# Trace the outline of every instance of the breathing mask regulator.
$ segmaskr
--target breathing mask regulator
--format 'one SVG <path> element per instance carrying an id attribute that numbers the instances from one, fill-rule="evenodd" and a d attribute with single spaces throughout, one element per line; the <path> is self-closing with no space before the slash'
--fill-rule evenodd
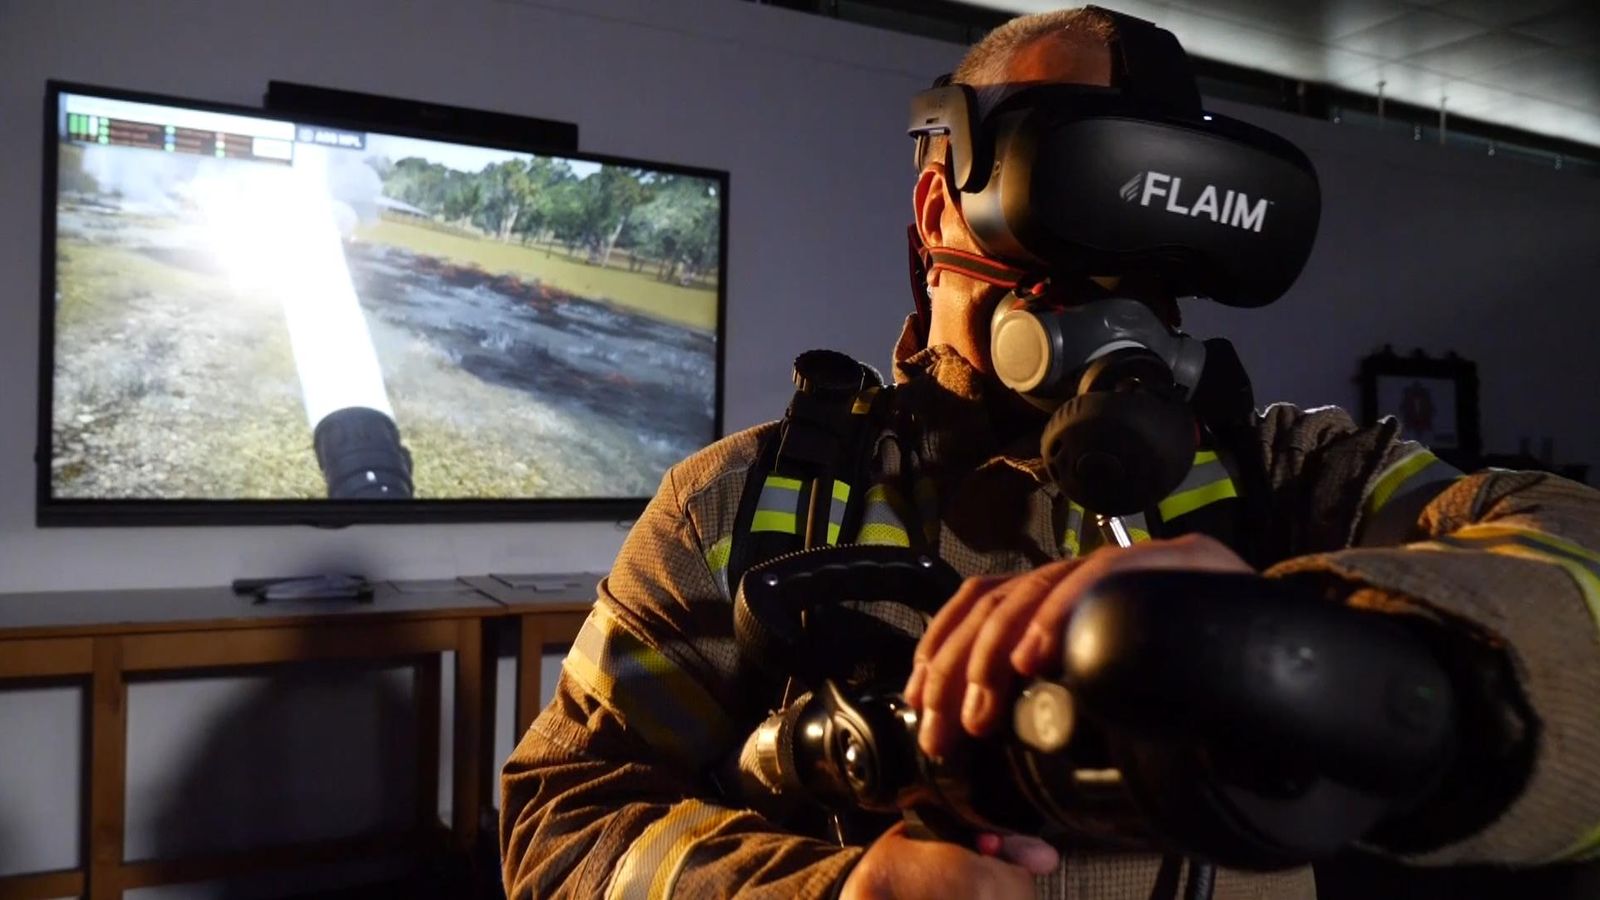
<path id="1" fill-rule="evenodd" d="M 1051 474 L 1073 501 L 1104 515 L 1126 515 L 1151 507 L 1177 487 L 1190 468 L 1205 415 L 1193 403 L 1207 369 L 1208 348 L 1227 357 L 1229 370 L 1244 375 L 1225 340 L 1199 341 L 1174 327 L 1143 302 L 1109 289 L 1082 303 L 1051 303 L 1052 283 L 1078 286 L 1130 275 L 1153 276 L 1175 297 L 1204 297 L 1234 307 L 1262 307 L 1284 294 L 1302 270 L 1315 238 L 1321 198 L 1313 165 L 1294 145 L 1262 129 L 1204 110 L 1185 53 L 1173 34 L 1141 19 L 1101 10 L 1115 21 L 1112 86 L 1029 83 L 1005 88 L 992 108 L 982 113 L 975 89 L 943 78 L 913 99 L 909 133 L 916 138 L 919 167 L 930 136 L 947 138 L 947 179 L 981 254 L 921 246 L 912 229 L 912 283 L 920 320 L 927 322 L 926 275 L 941 268 L 1012 290 L 992 314 L 990 345 L 995 372 L 1006 385 L 1052 415 L 1043 433 L 1041 452 Z"/>

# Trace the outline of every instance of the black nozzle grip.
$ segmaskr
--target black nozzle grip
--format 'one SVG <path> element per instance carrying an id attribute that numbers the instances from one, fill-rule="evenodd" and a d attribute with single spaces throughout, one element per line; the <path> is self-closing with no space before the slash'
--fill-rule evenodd
<path id="1" fill-rule="evenodd" d="M 1249 574 L 1156 571 L 1124 573 L 1107 578 L 1075 608 L 1064 636 L 1064 680 L 1076 698 L 1099 719 L 1145 739 L 1191 741 L 1277 760 L 1296 760 L 1341 783 L 1383 795 L 1408 794 L 1435 778 L 1452 756 L 1455 731 L 1454 691 L 1446 670 L 1424 640 L 1400 617 L 1349 608 L 1272 579 Z"/>
<path id="2" fill-rule="evenodd" d="M 742 578 L 734 599 L 734 630 L 743 655 L 768 675 L 780 678 L 796 676 L 814 685 L 820 678 L 819 660 L 808 643 L 804 626 L 805 614 L 822 605 L 851 601 L 891 600 L 932 615 L 958 589 L 962 577 L 946 563 L 930 554 L 899 547 L 875 545 L 849 545 L 818 548 L 782 556 L 751 568 Z"/>

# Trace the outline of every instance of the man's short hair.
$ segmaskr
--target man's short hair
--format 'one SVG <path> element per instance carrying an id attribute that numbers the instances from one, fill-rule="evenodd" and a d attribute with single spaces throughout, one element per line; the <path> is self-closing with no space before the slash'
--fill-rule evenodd
<path id="1" fill-rule="evenodd" d="M 951 82 L 975 86 L 980 114 L 985 113 L 999 98 L 1006 75 L 1018 53 L 1035 42 L 1067 32 L 1108 44 L 1116 37 L 1115 21 L 1105 13 L 1095 8 L 1077 8 L 1021 16 L 1010 20 L 991 31 L 970 48 L 952 75 Z M 926 166 L 929 160 L 943 160 L 948 140 L 942 136 L 933 136 L 926 143 L 918 168 Z"/>

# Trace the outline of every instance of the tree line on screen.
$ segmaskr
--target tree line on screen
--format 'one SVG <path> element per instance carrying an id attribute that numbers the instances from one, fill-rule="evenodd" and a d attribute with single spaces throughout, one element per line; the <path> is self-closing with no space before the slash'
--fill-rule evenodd
<path id="1" fill-rule="evenodd" d="M 511 242 L 557 244 L 606 266 L 618 250 L 627 251 L 636 266 L 645 258 L 658 262 L 660 277 L 681 278 L 716 267 L 719 247 L 719 202 L 716 184 L 705 179 L 607 165 L 585 178 L 577 177 L 566 160 L 533 157 L 490 164 L 477 173 L 462 172 L 421 158 L 408 157 L 391 164 L 379 162 L 378 169 L 387 196 L 410 204 L 445 222 L 471 225 L 496 240 Z"/>

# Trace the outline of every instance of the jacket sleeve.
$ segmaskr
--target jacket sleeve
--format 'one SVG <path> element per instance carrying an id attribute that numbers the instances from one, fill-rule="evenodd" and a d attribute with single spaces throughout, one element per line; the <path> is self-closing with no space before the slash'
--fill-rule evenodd
<path id="1" fill-rule="evenodd" d="M 708 503 L 698 517 L 679 490 L 699 469 L 693 458 L 668 473 L 659 492 L 635 524 L 564 664 L 554 698 L 523 737 L 502 771 L 501 846 L 506 890 L 509 898 L 821 897 L 830 895 L 861 852 L 785 832 L 756 814 L 720 802 L 709 771 L 743 741 L 734 710 L 743 704 L 733 690 L 737 665 L 727 593 L 718 576 L 744 470 L 730 471 L 692 490 Z M 717 519 L 724 534 L 707 546 L 695 524 Z"/>
<path id="2" fill-rule="evenodd" d="M 1600 492 L 1546 473 L 1487 470 L 1466 476 L 1413 442 L 1399 440 L 1393 420 L 1360 429 L 1338 410 L 1301 411 L 1275 407 L 1267 413 L 1265 445 L 1275 507 L 1299 519 L 1297 554 L 1267 571 L 1273 577 L 1314 571 L 1340 580 L 1356 605 L 1428 617 L 1508 662 L 1514 685 L 1532 718 L 1524 724 L 1531 748 L 1507 804 L 1484 828 L 1441 845 L 1406 850 L 1407 861 L 1424 864 L 1488 863 L 1526 865 L 1585 859 L 1600 852 L 1600 549 Z"/>

